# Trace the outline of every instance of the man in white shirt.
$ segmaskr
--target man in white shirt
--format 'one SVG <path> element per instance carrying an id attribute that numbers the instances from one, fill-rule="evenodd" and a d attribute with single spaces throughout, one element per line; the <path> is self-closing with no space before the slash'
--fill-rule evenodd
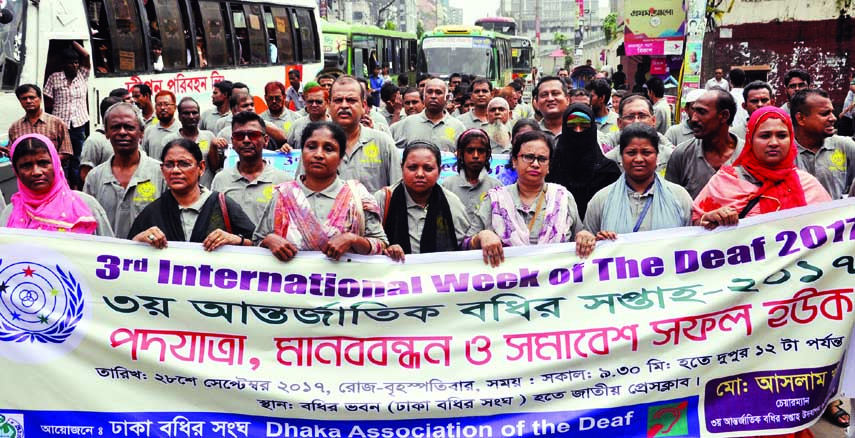
<path id="1" fill-rule="evenodd" d="M 728 81 L 724 77 L 723 71 L 721 68 L 717 68 L 714 73 L 715 77 L 707 81 L 705 88 L 709 89 L 717 86 L 729 92 L 730 88 Z"/>

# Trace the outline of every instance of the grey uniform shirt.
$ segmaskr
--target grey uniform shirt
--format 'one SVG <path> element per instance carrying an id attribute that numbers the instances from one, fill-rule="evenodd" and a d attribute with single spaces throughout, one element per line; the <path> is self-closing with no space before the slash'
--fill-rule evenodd
<path id="1" fill-rule="evenodd" d="M 683 120 L 678 124 L 670 127 L 665 134 L 665 137 L 669 140 L 672 145 L 677 145 L 695 138 L 693 130 L 689 126 L 687 120 Z M 739 138 L 738 134 L 736 138 Z"/>
<path id="2" fill-rule="evenodd" d="M 301 140 L 302 134 L 305 129 L 312 121 L 309 116 L 303 116 L 292 121 L 288 135 L 287 142 L 292 149 L 299 149 L 302 147 Z M 324 120 L 330 121 L 328 115 Z"/>
<path id="3" fill-rule="evenodd" d="M 363 184 L 370 193 L 375 192 L 381 188 L 397 183 L 401 178 L 400 151 L 395 147 L 391 137 L 387 134 L 361 125 L 359 140 L 350 153 L 343 156 L 338 169 L 340 178 L 344 180 L 356 180 Z M 295 179 L 304 173 L 302 163 L 296 170 Z"/>
<path id="4" fill-rule="evenodd" d="M 609 111 L 605 119 L 601 122 L 596 122 L 597 127 L 598 131 L 606 135 L 610 135 L 614 132 L 618 132 L 619 128 L 617 124 L 618 120 L 618 116 L 614 111 Z"/>
<path id="5" fill-rule="evenodd" d="M 855 176 L 855 142 L 852 138 L 835 135 L 825 139 L 823 144 L 816 153 L 807 149 L 796 143 L 798 150 L 797 167 L 813 175 L 828 192 L 832 199 L 839 199 L 848 192 Z"/>
<path id="6" fill-rule="evenodd" d="M 320 223 L 325 222 L 334 205 L 335 199 L 345 184 L 342 178 L 337 178 L 332 184 L 320 192 L 314 192 L 305 186 L 302 181 L 298 180 L 301 189 L 308 201 L 313 213 Z M 256 246 L 269 234 L 274 233 L 275 221 L 276 198 L 273 198 L 267 205 L 262 214 L 253 235 L 253 242 Z M 388 240 L 381 224 L 381 216 L 376 212 L 364 210 L 365 218 L 365 234 L 361 237 L 376 238 L 388 244 Z"/>
<path id="7" fill-rule="evenodd" d="M 485 168 L 479 175 L 478 181 L 474 185 L 469 183 L 462 172 L 455 175 L 450 176 L 443 180 L 442 185 L 443 188 L 455 194 L 462 202 L 468 214 L 475 214 L 486 194 L 490 190 L 496 187 L 502 186 L 501 182 L 495 178 L 489 175 Z"/>
<path id="8" fill-rule="evenodd" d="M 457 140 L 460 135 L 465 129 L 464 125 L 458 120 L 444 113 L 442 118 L 439 122 L 435 123 L 428 119 L 424 110 L 421 113 L 410 116 L 394 125 L 395 129 L 392 134 L 398 148 L 403 148 L 409 143 L 415 140 L 424 140 L 432 142 L 439 147 L 441 151 L 451 152 L 455 152 Z"/>
<path id="9" fill-rule="evenodd" d="M 283 130 L 287 133 L 290 128 L 292 122 L 295 118 L 295 113 L 284 107 L 281 116 L 275 117 L 271 114 L 269 110 L 265 111 L 259 115 L 264 120 L 266 124 L 271 124 Z"/>
<path id="10" fill-rule="evenodd" d="M 114 158 L 94 168 L 88 175 L 82 191 L 96 198 L 104 210 L 116 237 L 127 239 L 132 223 L 143 209 L 158 198 L 167 187 L 162 175 L 159 161 L 141 154 L 139 164 L 125 189 L 121 186 L 113 174 L 111 166 Z"/>
<path id="11" fill-rule="evenodd" d="M 206 162 L 206 167 L 204 172 L 199 181 L 200 184 L 205 187 L 210 187 L 214 177 L 214 172 L 212 172 L 211 167 L 207 161 L 208 152 L 213 145 L 214 140 L 217 138 L 212 132 L 205 130 L 200 130 L 198 135 L 194 141 L 198 144 L 202 152 L 203 158 Z M 183 136 L 178 132 L 164 138 L 163 143 L 157 151 L 155 157 L 159 160 L 163 149 L 170 141 L 183 138 Z"/>
<path id="12" fill-rule="evenodd" d="M 233 114 L 231 113 L 217 120 L 215 124 L 213 129 L 207 129 L 213 132 L 217 132 L 218 133 L 227 127 L 231 129 Z"/>
<path id="13" fill-rule="evenodd" d="M 216 108 L 210 108 L 202 113 L 200 117 L 199 128 L 201 130 L 207 130 L 215 132 L 216 123 L 219 119 L 227 116 L 232 113 L 229 111 L 222 113 L 218 112 Z"/>
<path id="14" fill-rule="evenodd" d="M 95 198 L 83 192 L 75 191 L 74 193 L 89 207 L 96 221 L 97 227 L 94 235 L 108 237 L 115 237 L 108 218 L 103 208 Z M 0 193 L 0 227 L 6 227 L 9 219 L 13 211 L 13 207 L 3 208 L 3 202 L 2 193 Z"/>
<path id="15" fill-rule="evenodd" d="M 80 165 L 93 168 L 102 163 L 107 161 L 113 154 L 113 147 L 102 130 L 98 129 L 93 132 L 86 140 L 83 144 L 80 160 Z"/>
<path id="16" fill-rule="evenodd" d="M 149 157 L 152 157 L 159 160 L 160 158 L 160 153 L 166 143 L 164 140 L 174 134 L 178 133 L 182 125 L 174 118 L 172 123 L 167 129 L 160 124 L 153 125 L 145 129 L 141 149 L 145 151 Z"/>
<path id="17" fill-rule="evenodd" d="M 372 120 L 374 125 L 373 129 L 389 134 L 391 134 L 390 127 L 385 118 L 374 106 L 369 113 L 369 115 Z"/>
<path id="18" fill-rule="evenodd" d="M 701 139 L 695 138 L 676 147 L 668 162 L 665 176 L 666 180 L 683 186 L 694 199 L 717 171 L 705 159 Z M 737 142 L 736 148 L 725 164 L 731 164 L 739 155 L 744 145 L 744 141 L 731 134 L 731 138 Z"/>
<path id="19" fill-rule="evenodd" d="M 597 192 L 588 203 L 584 224 L 584 228 L 594 234 L 603 231 L 604 212 L 610 193 L 615 184 L 621 183 L 617 181 Z M 678 201 L 683 213 L 682 226 L 691 226 L 692 205 L 693 201 L 690 195 L 683 187 L 660 178 L 663 188 L 670 191 L 673 197 Z M 623 183 L 629 201 L 633 222 L 637 221 L 648 199 L 656 196 L 655 189 L 653 185 L 643 193 L 638 193 L 626 183 Z M 655 213 L 650 209 L 642 221 L 638 231 L 650 231 L 652 226 L 652 218 Z"/>
<path id="20" fill-rule="evenodd" d="M 458 119 L 463 125 L 465 129 L 478 128 L 485 129 L 489 124 L 486 117 L 483 120 L 475 117 L 474 110 L 471 110 L 466 113 L 458 117 Z"/>
<path id="21" fill-rule="evenodd" d="M 203 186 L 202 185 L 200 196 L 198 200 L 192 204 L 186 207 L 179 205 L 180 219 L 185 238 L 185 241 L 189 242 L 194 228 L 200 212 L 205 203 L 211 194 L 210 190 Z"/>
<path id="22" fill-rule="evenodd" d="M 662 97 L 654 106 L 654 113 L 656 120 L 656 130 L 661 134 L 665 134 L 671 125 L 671 111 L 670 106 L 666 100 Z"/>
<path id="23" fill-rule="evenodd" d="M 427 215 L 427 208 L 423 208 L 414 202 L 407 191 L 404 190 L 406 204 L 408 232 L 412 254 L 420 254 L 420 241 L 425 224 L 425 220 Z M 433 189 L 438 189 L 442 190 L 447 200 L 450 210 L 453 222 L 458 248 L 459 248 L 465 237 L 470 225 L 466 209 L 458 197 L 451 192 L 441 187 L 437 186 Z M 381 189 L 373 194 L 380 207 L 380 218 L 385 217 L 386 189 Z M 398 187 L 398 184 L 388 188 L 393 191 Z"/>
<path id="24" fill-rule="evenodd" d="M 674 146 L 663 134 L 659 133 L 659 152 L 657 158 L 657 166 L 656 171 L 662 178 L 665 175 L 667 164 L 675 148 Z M 605 141 L 612 149 L 605 154 L 606 157 L 616 162 L 623 172 L 622 162 L 622 158 L 620 154 L 620 132 L 613 132 L 605 138 Z"/>
<path id="25" fill-rule="evenodd" d="M 517 212 L 522 218 L 527 225 L 530 222 L 532 217 L 536 215 L 534 223 L 529 236 L 529 244 L 537 244 L 540 233 L 543 227 L 543 222 L 546 212 L 543 208 L 539 212 L 535 210 L 536 204 L 529 206 L 524 206 L 519 196 L 518 185 L 515 183 L 502 189 L 510 191 Z M 470 217 L 470 227 L 466 234 L 471 237 L 483 230 L 494 230 L 492 222 L 492 202 L 482 202 L 475 215 Z M 577 233 L 583 230 L 582 222 L 578 215 L 578 211 L 573 195 L 567 192 L 569 199 L 569 205 L 567 221 L 571 224 L 570 228 L 562 239 L 562 242 L 566 242 L 573 241 Z"/>
<path id="26" fill-rule="evenodd" d="M 263 170 L 255 180 L 251 181 L 241 174 L 236 167 L 230 168 L 225 168 L 214 177 L 211 187 L 213 191 L 224 193 L 230 198 L 238 203 L 253 223 L 258 223 L 259 219 L 272 198 L 274 186 L 292 179 L 285 171 L 277 169 L 271 164 L 265 163 Z"/>

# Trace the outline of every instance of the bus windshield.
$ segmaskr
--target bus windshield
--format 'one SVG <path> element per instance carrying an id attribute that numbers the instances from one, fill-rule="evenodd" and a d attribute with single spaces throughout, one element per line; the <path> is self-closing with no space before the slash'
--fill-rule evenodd
<path id="1" fill-rule="evenodd" d="M 531 67 L 531 48 L 525 47 L 527 48 L 512 48 L 512 67 L 515 72 L 521 71 L 522 72 L 526 72 L 530 71 Z"/>
<path id="2" fill-rule="evenodd" d="M 432 75 L 445 76 L 455 72 L 491 77 L 490 64 L 492 59 L 490 42 L 489 38 L 465 37 L 437 37 L 435 38 L 426 38 L 423 43 L 424 62 L 422 66 L 423 71 Z"/>

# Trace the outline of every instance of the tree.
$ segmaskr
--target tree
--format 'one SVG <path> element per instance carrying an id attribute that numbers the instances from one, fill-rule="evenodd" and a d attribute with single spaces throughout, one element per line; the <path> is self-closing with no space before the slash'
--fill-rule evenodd
<path id="1" fill-rule="evenodd" d="M 395 23 L 390 20 L 387 20 L 384 25 L 382 29 L 394 31 L 397 30 L 397 27 Z"/>
<path id="2" fill-rule="evenodd" d="M 607 41 L 611 41 L 612 39 L 617 37 L 617 14 L 614 12 L 610 12 L 605 18 L 603 23 L 603 27 L 605 35 Z"/>
<path id="3" fill-rule="evenodd" d="M 416 30 L 417 38 L 421 40 L 422 35 L 425 33 L 424 24 L 420 19 L 417 24 Z"/>
<path id="4" fill-rule="evenodd" d="M 573 62 L 573 58 L 571 54 L 571 51 L 568 45 L 569 43 L 567 36 L 560 32 L 556 32 L 553 36 L 553 42 L 561 49 L 564 54 L 564 62 L 565 68 L 569 69 Z"/>

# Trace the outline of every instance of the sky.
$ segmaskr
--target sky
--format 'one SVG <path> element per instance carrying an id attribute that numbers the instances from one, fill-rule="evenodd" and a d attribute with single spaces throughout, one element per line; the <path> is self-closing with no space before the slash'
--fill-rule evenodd
<path id="1" fill-rule="evenodd" d="M 454 7 L 463 8 L 463 25 L 472 25 L 476 19 L 486 16 L 494 16 L 499 6 L 499 0 L 450 0 L 449 4 Z"/>

